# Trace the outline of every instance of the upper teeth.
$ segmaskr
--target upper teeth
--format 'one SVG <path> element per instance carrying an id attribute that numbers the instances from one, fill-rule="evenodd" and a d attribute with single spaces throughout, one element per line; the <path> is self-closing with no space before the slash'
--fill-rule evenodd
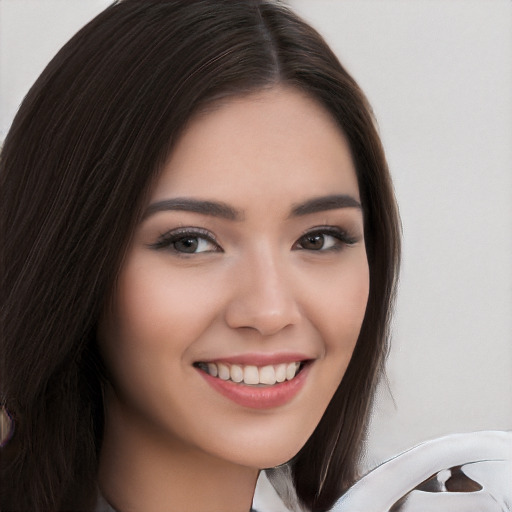
<path id="1" fill-rule="evenodd" d="M 252 385 L 264 384 L 265 385 L 271 385 L 293 379 L 297 373 L 300 366 L 300 362 L 285 363 L 260 367 L 253 365 L 246 365 L 230 364 L 218 362 L 216 363 L 211 362 L 209 363 L 199 363 L 198 366 L 214 377 L 217 377 L 223 380 L 230 380 L 237 383 L 242 383 Z"/>

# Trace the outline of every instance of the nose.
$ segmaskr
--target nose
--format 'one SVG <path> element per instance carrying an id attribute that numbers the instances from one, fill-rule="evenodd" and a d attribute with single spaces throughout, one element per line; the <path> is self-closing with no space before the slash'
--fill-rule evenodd
<path id="1" fill-rule="evenodd" d="M 301 315 L 299 305 L 292 286 L 290 273 L 285 262 L 281 261 L 269 251 L 259 251 L 254 257 L 241 262 L 233 276 L 233 291 L 225 311 L 225 319 L 228 326 L 234 329 L 246 328 L 254 330 L 263 336 L 272 336 L 288 326 L 295 325 L 300 321 Z"/>

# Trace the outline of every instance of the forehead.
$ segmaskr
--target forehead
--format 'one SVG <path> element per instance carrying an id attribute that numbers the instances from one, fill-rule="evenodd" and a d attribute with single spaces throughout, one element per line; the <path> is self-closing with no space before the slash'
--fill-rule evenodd
<path id="1" fill-rule="evenodd" d="M 221 199 L 236 205 L 255 198 L 268 203 L 291 203 L 301 201 L 306 197 L 343 193 L 359 198 L 357 179 L 348 144 L 343 133 L 329 112 L 313 98 L 293 88 L 277 87 L 244 96 L 226 100 L 212 108 L 197 115 L 190 121 L 165 164 L 152 195 L 153 202 L 171 197 L 196 196 Z"/>

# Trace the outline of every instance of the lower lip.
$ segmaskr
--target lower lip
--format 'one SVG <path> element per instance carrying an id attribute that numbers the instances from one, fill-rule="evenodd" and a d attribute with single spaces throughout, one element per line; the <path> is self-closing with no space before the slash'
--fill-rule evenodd
<path id="1" fill-rule="evenodd" d="M 309 372 L 310 364 L 306 364 L 302 369 L 292 380 L 265 387 L 257 387 L 233 382 L 229 380 L 226 381 L 216 377 L 214 377 L 199 369 L 197 370 L 210 386 L 227 398 L 241 406 L 256 409 L 269 409 L 282 406 L 289 402 L 297 395 L 304 385 L 307 376 Z"/>

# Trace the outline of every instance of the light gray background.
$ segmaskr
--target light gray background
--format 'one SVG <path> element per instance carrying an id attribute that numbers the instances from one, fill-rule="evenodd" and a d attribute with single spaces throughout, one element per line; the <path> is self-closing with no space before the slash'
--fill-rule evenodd
<path id="1" fill-rule="evenodd" d="M 512 1 L 504 0 L 290 0 L 291 5 L 320 30 L 368 96 L 374 108 L 393 175 L 403 223 L 404 243 L 403 268 L 386 381 L 381 385 L 369 435 L 366 465 L 367 469 L 418 442 L 447 433 L 486 429 L 512 429 Z M 4 139 L 15 111 L 32 82 L 57 50 L 82 25 L 110 3 L 105 0 L 0 0 L 0 140 Z"/>

